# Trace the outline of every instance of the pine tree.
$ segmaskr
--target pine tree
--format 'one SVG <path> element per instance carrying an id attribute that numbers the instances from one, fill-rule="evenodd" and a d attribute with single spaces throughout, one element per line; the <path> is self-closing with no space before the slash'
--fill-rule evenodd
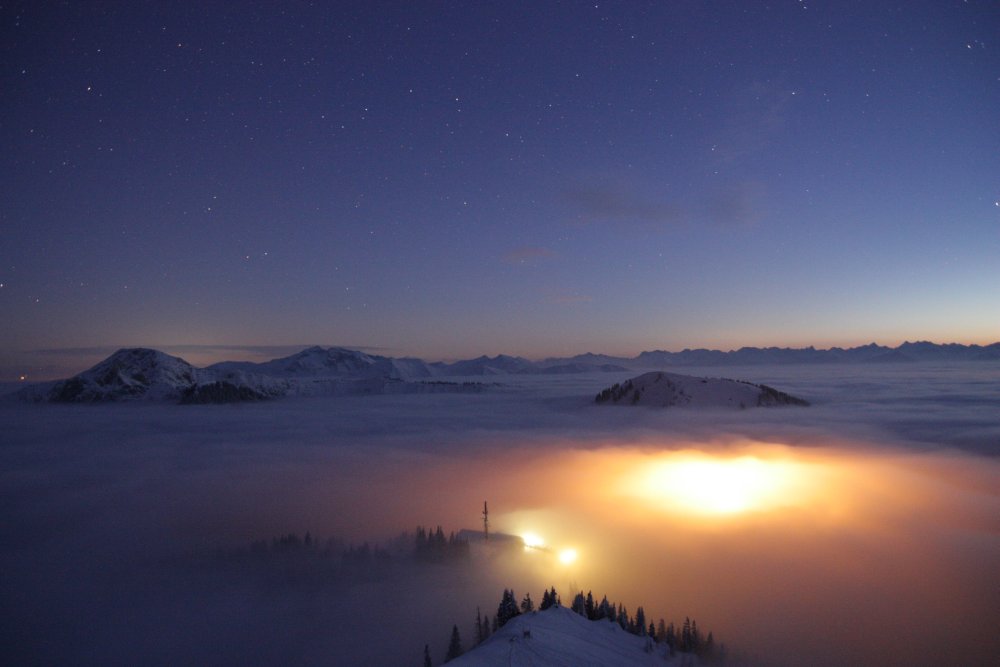
<path id="1" fill-rule="evenodd" d="M 429 645 L 425 644 L 424 650 L 424 654 L 423 667 L 433 667 L 430 655 L 429 649 Z"/>
<path id="2" fill-rule="evenodd" d="M 715 650 L 713 633 L 710 631 L 702 647 L 701 654 L 704 658 L 712 659 L 714 656 Z"/>
<path id="3" fill-rule="evenodd" d="M 543 593 L 543 597 L 539 606 L 539 610 L 543 611 L 551 607 L 554 604 L 552 603 L 549 590 L 546 589 Z"/>
<path id="4" fill-rule="evenodd" d="M 664 620 L 661 618 L 658 622 L 655 634 L 655 638 L 658 643 L 661 643 L 665 641 L 667 636 L 667 632 Z"/>
<path id="5" fill-rule="evenodd" d="M 538 609 L 545 610 L 560 603 L 556 590 L 553 586 L 551 589 L 544 592 L 542 602 Z"/>
<path id="6" fill-rule="evenodd" d="M 463 654 L 459 632 L 457 625 L 453 625 L 451 636 L 447 653 L 445 658 L 445 662 L 452 660 Z"/>
<path id="7" fill-rule="evenodd" d="M 530 597 L 530 593 L 527 593 L 521 603 L 520 608 L 522 613 L 531 613 L 534 609 L 534 604 Z"/>
<path id="8" fill-rule="evenodd" d="M 596 619 L 609 619 L 614 620 L 613 605 L 611 605 L 605 595 L 597 606 L 596 615 Z"/>
<path id="9" fill-rule="evenodd" d="M 515 595 L 513 591 L 505 589 L 500 604 L 499 603 L 496 619 L 497 627 L 503 627 L 507 622 L 520 614 Z"/>
<path id="10" fill-rule="evenodd" d="M 585 602 L 585 613 L 586 617 L 590 620 L 594 620 L 596 617 L 596 612 L 594 600 L 593 596 L 591 591 L 588 591 Z"/>
<path id="11" fill-rule="evenodd" d="M 572 611 L 582 616 L 586 617 L 586 600 L 581 590 L 576 596 L 575 596 L 571 607 Z"/>
<path id="12" fill-rule="evenodd" d="M 627 610 L 623 605 L 619 605 L 617 615 L 617 621 L 620 627 L 624 630 L 628 630 L 629 626 L 629 618 Z"/>
<path id="13" fill-rule="evenodd" d="M 641 636 L 646 634 L 646 627 L 645 613 L 643 607 L 639 606 L 637 609 L 634 625 L 634 633 Z"/>
<path id="14" fill-rule="evenodd" d="M 475 624 L 475 629 L 474 636 L 476 645 L 482 643 L 485 639 L 483 632 L 483 622 L 481 612 L 479 607 L 477 605 L 477 614 Z"/>

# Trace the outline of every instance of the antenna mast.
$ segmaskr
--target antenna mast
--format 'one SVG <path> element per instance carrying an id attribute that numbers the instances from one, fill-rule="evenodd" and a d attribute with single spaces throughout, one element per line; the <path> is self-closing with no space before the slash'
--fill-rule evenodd
<path id="1" fill-rule="evenodd" d="M 484 508 L 482 513 L 483 517 L 484 533 L 484 541 L 488 541 L 489 533 L 488 508 L 487 502 L 484 500 Z"/>

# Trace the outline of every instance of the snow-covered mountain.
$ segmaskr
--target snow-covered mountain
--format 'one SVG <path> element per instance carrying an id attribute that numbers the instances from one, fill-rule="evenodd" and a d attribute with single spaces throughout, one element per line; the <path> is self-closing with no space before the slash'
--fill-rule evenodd
<path id="1" fill-rule="evenodd" d="M 617 404 L 668 407 L 678 406 L 743 408 L 785 405 L 808 405 L 808 402 L 767 386 L 729 379 L 697 377 L 663 372 L 649 372 L 605 389 L 596 396 L 595 401 L 600 404 Z"/>
<path id="2" fill-rule="evenodd" d="M 698 665 L 697 659 L 690 654 L 679 654 L 670 659 L 666 645 L 657 644 L 648 638 L 630 634 L 617 624 L 603 620 L 589 620 L 567 608 L 557 605 L 542 611 L 536 611 L 518 616 L 509 621 L 485 641 L 459 657 L 447 662 L 455 667 L 532 667 L 542 665 L 549 667 L 646 667 L 676 664 Z"/>
<path id="3" fill-rule="evenodd" d="M 407 358 L 391 358 L 338 347 L 325 348 L 314 346 L 292 355 L 262 363 L 244 362 L 222 362 L 207 368 L 216 371 L 241 371 L 282 378 L 381 378 L 397 380 L 407 380 L 430 377 L 437 374 L 431 366 L 419 359 Z"/>
<path id="4" fill-rule="evenodd" d="M 443 375 L 458 376 L 520 374 L 533 371 L 537 366 L 534 362 L 520 357 L 515 357 L 501 354 L 491 358 L 484 355 L 474 359 L 455 362 L 438 366 L 439 373 Z"/>
<path id="5" fill-rule="evenodd" d="M 27 387 L 16 393 L 19 399 L 38 402 L 112 402 L 146 400 L 168 400 L 183 403 L 220 403 L 250 401 L 293 395 L 326 395 L 404 393 L 430 393 L 454 391 L 482 391 L 483 384 L 430 381 L 420 381 L 439 374 L 428 364 L 418 359 L 394 359 L 341 348 L 312 347 L 293 355 L 263 363 L 241 362 L 224 362 L 202 369 L 196 368 L 184 360 L 153 349 L 139 348 L 121 349 L 93 367 L 69 379 Z"/>
<path id="6" fill-rule="evenodd" d="M 122 348 L 91 368 L 69 379 L 28 387 L 18 393 L 24 400 L 79 403 L 148 400 L 170 400 L 187 403 L 226 402 L 256 400 L 284 395 L 286 387 L 270 378 L 236 371 L 218 372 L 196 368 L 184 360 L 153 349 L 143 348 Z"/>
<path id="7" fill-rule="evenodd" d="M 68 379 L 27 388 L 21 392 L 23 398 L 59 402 L 97 402 L 147 399 L 151 400 L 174 399 L 179 400 L 183 393 L 198 382 L 198 370 L 180 358 L 171 356 L 157 350 L 142 348 L 120 349 L 93 367 Z"/>
<path id="8" fill-rule="evenodd" d="M 428 363 L 420 359 L 387 357 L 338 347 L 312 347 L 292 355 L 262 363 L 227 361 L 199 370 L 180 358 L 147 348 L 123 348 L 90 369 L 68 379 L 24 388 L 15 394 L 25 401 L 82 402 L 145 400 L 173 400 L 196 403 L 253 400 L 288 395 L 322 395 L 459 391 L 481 391 L 485 385 L 463 381 L 438 381 L 433 378 L 481 377 L 486 376 L 618 372 L 685 365 L 816 363 L 904 363 L 916 361 L 950 362 L 959 361 L 990 363 L 1000 360 L 1000 342 L 985 346 L 917 342 L 890 348 L 874 344 L 848 349 L 743 348 L 729 352 L 701 349 L 678 352 L 648 351 L 629 359 L 589 353 L 567 358 L 551 358 L 538 362 L 519 357 L 500 355 L 446 363 Z M 793 403 L 798 400 L 763 386 L 697 378 L 697 383 L 670 379 L 677 389 L 668 391 L 652 381 L 653 394 L 646 398 L 642 389 L 639 400 L 648 403 L 655 394 L 662 405 L 701 404 L 769 405 Z M 605 390 L 620 395 L 622 387 Z M 668 379 L 684 377 L 663 373 Z"/>

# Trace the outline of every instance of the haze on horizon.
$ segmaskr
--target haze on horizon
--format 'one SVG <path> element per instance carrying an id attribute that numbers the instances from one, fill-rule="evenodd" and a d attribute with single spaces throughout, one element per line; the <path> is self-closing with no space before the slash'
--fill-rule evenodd
<path id="1" fill-rule="evenodd" d="M 155 349 L 183 359 L 196 367 L 204 367 L 224 361 L 247 361 L 259 363 L 294 355 L 316 345 L 222 345 L 111 345 L 77 348 L 61 348 L 33 350 L 17 354 L 5 355 L 0 352 L 0 360 L 8 365 L 0 364 L 0 382 L 23 384 L 67 378 L 91 367 L 120 349 L 141 347 Z M 387 357 L 415 357 L 427 362 L 451 362 L 463 360 L 456 356 L 433 358 L 399 354 L 392 350 L 368 346 L 320 345 L 325 349 L 334 347 Z M 623 359 L 634 359 L 643 351 L 664 351 L 663 348 L 650 348 L 636 353 L 631 352 L 615 355 L 605 351 L 587 350 L 592 353 L 619 357 Z M 524 357 L 532 361 L 541 361 L 567 358 L 573 355 L 526 357 L 522 355 L 507 355 Z M 784 349 L 800 350 L 816 346 L 780 346 Z M 832 346 L 816 350 L 849 349 L 855 346 Z M 717 349 L 723 352 L 732 352 L 745 346 Z M 480 356 L 495 357 L 500 353 L 483 352 Z M 684 349 L 709 349 L 703 346 L 692 346 Z M 982 346 L 993 345 L 998 341 L 986 341 Z M 904 342 L 931 342 L 914 340 Z M 676 353 L 682 350 L 665 350 Z M 944 345 L 954 345 L 954 340 Z M 897 347 L 880 345 L 890 349 Z"/>

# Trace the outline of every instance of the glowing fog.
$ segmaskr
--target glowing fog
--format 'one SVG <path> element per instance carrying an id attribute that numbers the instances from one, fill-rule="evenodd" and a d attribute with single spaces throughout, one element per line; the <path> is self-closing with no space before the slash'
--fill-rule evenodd
<path id="1" fill-rule="evenodd" d="M 831 374 L 783 369 L 753 377 L 813 398 L 815 407 L 726 413 L 690 413 L 593 407 L 588 378 L 537 380 L 483 395 L 383 396 L 277 402 L 250 406 L 4 406 L 0 495 L 6 517 L 0 529 L 2 640 L 8 659 L 99 664 L 218 662 L 362 664 L 416 664 L 426 642 L 440 655 L 453 622 L 469 639 L 477 605 L 492 614 L 505 586 L 536 597 L 552 585 L 568 600 L 580 588 L 676 623 L 688 615 L 730 648 L 733 664 L 838 665 L 989 664 L 1000 651 L 1000 468 L 994 382 L 968 383 L 963 373 L 937 373 L 939 402 L 898 371 L 868 378 L 879 400 L 863 400 Z M 527 536 L 532 548 L 500 553 L 475 544 L 467 567 L 398 568 L 363 581 L 331 579 L 319 568 L 258 567 L 217 555 L 292 531 L 352 543 L 388 543 L 418 525 L 480 529 L 483 500 L 489 500 L 492 531 Z"/>

